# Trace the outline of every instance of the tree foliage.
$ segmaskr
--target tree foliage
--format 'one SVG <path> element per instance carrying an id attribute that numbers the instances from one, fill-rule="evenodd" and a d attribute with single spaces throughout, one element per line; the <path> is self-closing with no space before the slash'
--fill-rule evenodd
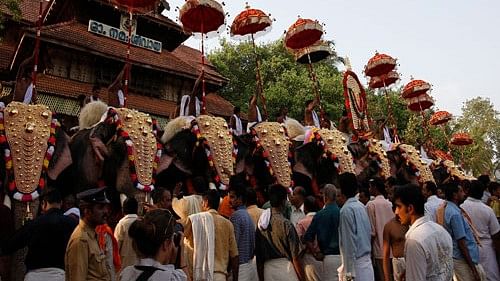
<path id="1" fill-rule="evenodd" d="M 492 174 L 495 168 L 499 164 L 500 154 L 500 119 L 499 112 L 495 110 L 493 105 L 488 98 L 477 97 L 465 102 L 462 108 L 462 115 L 453 123 L 453 132 L 468 132 L 474 140 L 474 144 L 464 147 L 453 147 L 453 152 L 456 160 L 462 158 L 463 167 L 467 170 L 472 172 L 476 176 L 482 174 Z"/>
<path id="2" fill-rule="evenodd" d="M 1 29 L 5 28 L 3 24 L 6 16 L 10 16 L 11 17 L 15 20 L 19 20 L 21 17 L 21 11 L 20 6 L 21 0 L 0 0 L 0 29 Z"/>
<path id="3" fill-rule="evenodd" d="M 293 56 L 286 50 L 282 41 L 278 40 L 270 43 L 257 46 L 256 52 L 260 59 L 263 88 L 271 121 L 278 114 L 280 107 L 288 106 L 290 116 L 299 120 L 303 120 L 303 113 L 306 101 L 314 97 L 311 80 L 307 66 L 296 63 Z M 232 43 L 222 38 L 220 43 L 221 47 L 210 54 L 209 59 L 215 66 L 220 73 L 229 79 L 229 83 L 221 90 L 221 95 L 236 105 L 241 107 L 244 112 L 247 108 L 249 98 L 256 92 L 256 57 L 251 43 Z M 335 55 L 328 59 L 315 64 L 314 68 L 320 87 L 323 107 L 333 120 L 340 118 L 344 103 L 342 85 L 342 75 L 335 65 L 338 61 Z"/>

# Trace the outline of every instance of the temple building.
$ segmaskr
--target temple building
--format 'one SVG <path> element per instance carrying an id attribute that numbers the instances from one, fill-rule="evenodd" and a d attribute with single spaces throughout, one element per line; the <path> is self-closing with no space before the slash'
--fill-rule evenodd
<path id="1" fill-rule="evenodd" d="M 68 128 L 77 124 L 77 117 L 82 106 L 91 96 L 96 97 L 113 105 L 112 87 L 123 82 L 123 73 L 127 52 L 127 42 L 129 18 L 126 12 L 113 6 L 109 0 L 51 0 L 43 2 L 40 53 L 36 86 L 38 103 L 47 105 L 60 116 L 64 126 Z M 180 25 L 161 14 L 164 6 L 159 6 L 157 10 L 135 14 L 132 23 L 132 40 L 130 55 L 131 69 L 127 107 L 151 114 L 161 125 L 174 116 L 176 108 L 182 96 L 190 93 L 201 70 L 201 55 L 199 51 L 181 44 L 191 36 L 185 33 Z M 34 53 L 40 0 L 21 0 L 21 17 L 17 19 L 4 7 L 0 7 L 4 17 L 4 28 L 1 32 L 0 51 L 0 81 L 2 88 L 0 94 L 0 101 L 7 103 L 12 100 L 19 100 L 16 80 L 18 85 L 25 79 L 30 79 L 34 60 Z M 207 109 L 210 114 L 227 118 L 232 114 L 233 105 L 215 93 L 228 81 L 209 64 L 205 68 L 207 100 Z"/>

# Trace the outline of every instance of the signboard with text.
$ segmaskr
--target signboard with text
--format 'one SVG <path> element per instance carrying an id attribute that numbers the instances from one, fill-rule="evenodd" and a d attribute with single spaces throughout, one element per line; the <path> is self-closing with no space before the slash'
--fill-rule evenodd
<path id="1" fill-rule="evenodd" d="M 89 20 L 88 32 L 93 33 L 113 39 L 124 43 L 128 43 L 128 32 L 115 27 L 110 26 L 93 20 Z M 131 38 L 131 45 L 142 48 L 156 52 L 161 54 L 162 48 L 162 42 L 135 34 L 133 34 Z"/>

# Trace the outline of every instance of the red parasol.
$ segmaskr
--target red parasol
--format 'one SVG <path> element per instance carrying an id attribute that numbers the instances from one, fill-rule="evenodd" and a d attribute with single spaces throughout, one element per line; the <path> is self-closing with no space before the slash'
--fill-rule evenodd
<path id="1" fill-rule="evenodd" d="M 372 76 L 369 82 L 369 87 L 373 89 L 386 87 L 393 84 L 399 80 L 399 74 L 395 71 L 390 71 L 390 72 L 386 74 L 382 74 L 381 76 Z"/>
<path id="2" fill-rule="evenodd" d="M 402 93 L 402 97 L 406 99 L 416 97 L 424 94 L 431 89 L 431 84 L 422 80 L 412 80 L 405 86 Z"/>
<path id="3" fill-rule="evenodd" d="M 221 26 L 225 24 L 225 14 L 221 4 L 213 0 L 187 0 L 186 2 L 179 11 L 179 18 L 185 31 L 195 33 L 201 33 L 202 45 L 202 55 L 201 59 L 202 63 L 202 113 L 206 113 L 205 90 L 205 85 L 204 70 L 205 66 L 204 45 L 204 34 L 218 30 Z"/>
<path id="4" fill-rule="evenodd" d="M 230 30 L 231 36 L 238 36 L 236 35 L 244 36 L 252 34 L 252 35 L 265 30 L 272 25 L 272 21 L 270 17 L 262 11 L 258 9 L 252 9 L 248 6 L 246 6 L 246 9 L 235 17 Z"/>
<path id="5" fill-rule="evenodd" d="M 414 112 L 422 112 L 428 109 L 434 105 L 434 101 L 433 100 L 429 95 L 425 94 L 419 96 L 407 99 L 406 100 L 408 109 Z"/>
<path id="6" fill-rule="evenodd" d="M 378 88 L 382 88 L 386 98 L 388 121 L 388 125 L 391 126 L 394 133 L 394 139 L 397 144 L 399 142 L 399 138 L 397 132 L 397 124 L 394 119 L 392 106 L 387 88 L 389 86 L 399 80 L 399 75 L 396 70 L 397 63 L 396 59 L 386 54 L 381 54 L 376 52 L 374 56 L 370 58 L 366 66 L 364 71 L 367 76 L 371 77 L 369 83 L 369 87 L 373 89 Z"/>
<path id="7" fill-rule="evenodd" d="M 457 133 L 453 134 L 451 139 L 450 144 L 458 146 L 464 146 L 469 145 L 473 143 L 473 140 L 468 133 L 462 132 Z"/>
<path id="8" fill-rule="evenodd" d="M 365 67 L 365 75 L 372 77 L 376 76 L 380 76 L 388 73 L 395 69 L 395 68 L 397 64 L 397 60 L 388 55 L 384 54 L 380 54 L 376 52 L 375 56 L 370 59 Z"/>
<path id="9" fill-rule="evenodd" d="M 255 57 L 256 61 L 256 75 L 258 94 L 262 99 L 263 107 L 265 116 L 268 116 L 266 102 L 263 93 L 263 87 L 262 78 L 260 70 L 260 62 L 259 58 L 257 54 L 255 42 L 254 37 L 255 34 L 270 29 L 268 28 L 272 25 L 272 21 L 270 17 L 262 11 L 258 9 L 252 9 L 247 5 L 245 10 L 236 16 L 231 26 L 231 31 L 230 29 L 231 36 L 243 36 L 250 35 L 253 47 Z"/>
<path id="10" fill-rule="evenodd" d="M 286 47 L 296 50 L 308 47 L 312 45 L 319 40 L 320 40 L 323 34 L 323 29 L 321 24 L 317 21 L 309 19 L 305 19 L 299 18 L 293 25 L 289 27 L 285 37 L 285 43 Z"/>
<path id="11" fill-rule="evenodd" d="M 159 0 L 111 0 L 112 3 L 119 7 L 122 7 L 127 9 L 127 11 L 132 12 L 139 12 L 150 11 L 154 9 L 158 1 Z"/>
<path id="12" fill-rule="evenodd" d="M 446 111 L 439 111 L 435 113 L 434 113 L 430 119 L 429 123 L 434 126 L 440 125 L 446 123 L 452 119 L 452 114 Z"/>

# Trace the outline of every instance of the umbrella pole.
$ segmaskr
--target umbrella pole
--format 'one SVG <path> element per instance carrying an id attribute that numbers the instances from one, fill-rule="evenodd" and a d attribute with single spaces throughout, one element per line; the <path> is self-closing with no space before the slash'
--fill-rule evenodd
<path id="1" fill-rule="evenodd" d="M 202 44 L 202 55 L 201 59 L 202 65 L 202 71 L 201 75 L 202 81 L 202 106 L 200 115 L 201 114 L 206 114 L 206 94 L 205 89 L 206 91 L 205 78 L 205 61 L 204 42 L 204 35 L 205 37 L 204 30 L 204 25 L 202 20 L 201 25 L 201 30 L 202 40 L 201 38 Z"/>
<path id="2" fill-rule="evenodd" d="M 385 83 L 385 79 L 382 79 L 383 85 L 383 89 L 385 94 L 387 106 L 388 114 L 389 125 L 390 124 L 394 127 L 392 128 L 394 135 L 394 143 L 399 143 L 399 138 L 397 132 L 397 125 L 394 119 L 393 115 L 393 111 L 389 95 L 386 84 Z"/>
<path id="3" fill-rule="evenodd" d="M 133 21 L 132 12 L 130 8 L 129 9 L 129 17 L 128 36 L 127 51 L 126 56 L 125 71 L 124 92 L 124 106 L 126 109 L 127 105 L 127 102 L 129 89 L 130 69 L 130 57 L 132 30 L 132 19 Z"/>
<path id="4" fill-rule="evenodd" d="M 428 140 L 431 142 L 429 143 L 431 147 L 429 149 L 433 150 L 433 145 L 431 137 L 430 139 L 429 129 L 427 125 L 427 121 L 425 115 L 425 113 L 421 105 L 420 99 L 420 95 L 418 98 L 418 103 L 420 108 L 420 112 L 422 119 L 422 124 L 424 136 L 424 143 Z"/>
<path id="5" fill-rule="evenodd" d="M 256 75 L 257 89 L 258 95 L 260 95 L 262 101 L 264 113 L 267 119 L 270 116 L 268 115 L 266 101 L 264 95 L 262 78 L 260 68 L 260 60 L 258 55 L 254 37 L 253 33 L 251 33 L 251 39 L 254 53 L 256 62 Z"/>
<path id="6" fill-rule="evenodd" d="M 308 65 L 308 69 L 310 74 L 311 79 L 313 83 L 313 90 L 316 96 L 320 97 L 320 93 L 317 79 L 312 62 L 310 57 L 309 50 L 307 50 Z M 321 101 L 319 107 L 321 108 Z"/>
<path id="7" fill-rule="evenodd" d="M 449 137 L 446 131 L 446 126 L 445 128 L 446 123 L 444 123 L 440 125 L 440 127 L 444 135 L 446 140 L 447 140 L 448 152 L 452 153 L 451 152 L 451 147 L 449 143 Z"/>
<path id="8" fill-rule="evenodd" d="M 42 21 L 43 5 L 43 1 L 45 0 L 40 0 L 39 3 L 39 11 L 37 25 L 37 29 L 35 42 L 34 59 L 34 65 L 32 73 L 32 103 L 36 104 L 37 102 L 37 92 L 36 88 L 37 78 L 38 69 L 39 55 L 40 43 L 41 31 Z"/>

